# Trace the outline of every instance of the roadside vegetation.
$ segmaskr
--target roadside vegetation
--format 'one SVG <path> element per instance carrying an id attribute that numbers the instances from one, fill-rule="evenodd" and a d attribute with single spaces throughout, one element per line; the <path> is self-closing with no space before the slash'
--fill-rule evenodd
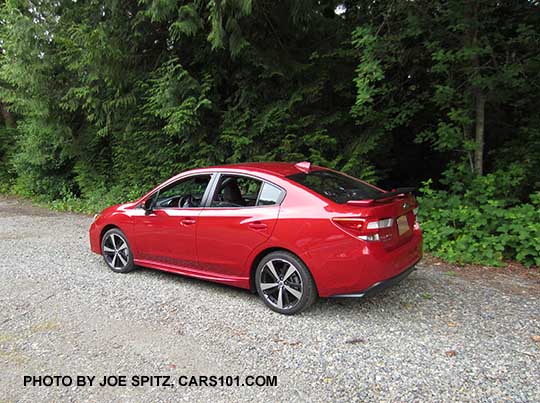
<path id="1" fill-rule="evenodd" d="M 506 258 L 528 265 L 540 265 L 540 17 L 540 2 L 527 0 L 507 1 L 350 1 L 152 0 L 56 1 L 0 0 L 0 191 L 31 198 L 60 210 L 96 212 L 108 205 L 138 197 L 153 186 L 183 169 L 212 164 L 262 160 L 307 161 L 344 171 L 389 189 L 399 186 L 418 186 L 421 204 L 420 217 L 428 252 L 452 262 L 500 265 Z"/>

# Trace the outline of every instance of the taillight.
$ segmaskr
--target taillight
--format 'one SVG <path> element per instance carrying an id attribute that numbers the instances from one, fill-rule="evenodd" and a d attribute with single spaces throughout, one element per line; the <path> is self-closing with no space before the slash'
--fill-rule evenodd
<path id="1" fill-rule="evenodd" d="M 361 236 L 363 228 L 366 220 L 361 218 L 347 218 L 337 217 L 332 219 L 335 224 L 342 229 L 347 232 L 356 237 Z"/>
<path id="2" fill-rule="evenodd" d="M 386 241 L 391 239 L 393 234 L 392 227 L 394 222 L 393 218 L 377 219 L 347 218 L 349 217 L 338 217 L 331 219 L 338 227 L 356 238 L 366 241 Z"/>
<path id="3" fill-rule="evenodd" d="M 380 220 L 374 221 L 372 221 L 368 222 L 366 228 L 369 229 L 379 229 L 388 228 L 392 226 L 393 220 L 392 218 L 389 218 Z"/>

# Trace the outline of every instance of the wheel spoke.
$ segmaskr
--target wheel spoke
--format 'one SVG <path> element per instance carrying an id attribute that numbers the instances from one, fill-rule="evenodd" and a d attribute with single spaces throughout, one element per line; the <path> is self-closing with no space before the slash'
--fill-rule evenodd
<path id="1" fill-rule="evenodd" d="M 116 243 L 114 237 L 115 239 L 115 235 L 113 233 L 110 238 L 113 245 L 114 249 L 116 249 Z"/>
<path id="2" fill-rule="evenodd" d="M 277 299 L 277 307 L 281 309 L 283 309 L 283 288 L 280 288 L 279 291 Z"/>
<path id="3" fill-rule="evenodd" d="M 300 291 L 296 290 L 293 288 L 287 285 L 285 285 L 285 288 L 288 293 L 292 295 L 297 299 L 299 300 L 301 298 L 302 294 Z"/>
<path id="4" fill-rule="evenodd" d="M 287 293 L 285 289 L 282 286 L 283 291 L 282 291 L 284 303 L 284 306 L 289 306 L 291 302 L 291 299 L 289 293 Z"/>
<path id="5" fill-rule="evenodd" d="M 289 267 L 283 278 L 283 281 L 286 281 L 296 270 L 294 266 L 290 265 L 289 266 Z"/>
<path id="6" fill-rule="evenodd" d="M 120 259 L 120 260 L 124 266 L 127 264 L 127 260 L 123 257 L 121 253 L 118 253 L 117 255 Z"/>
<path id="7" fill-rule="evenodd" d="M 260 286 L 262 291 L 274 288 L 278 286 L 280 284 L 276 283 L 261 283 Z"/>
<path id="8" fill-rule="evenodd" d="M 103 250 L 107 253 L 113 253 L 115 252 L 114 249 L 111 248 L 104 245 Z"/>
<path id="9" fill-rule="evenodd" d="M 124 241 L 120 247 L 118 247 L 118 251 L 119 251 L 123 250 L 127 248 L 127 245 Z"/>
<path id="10" fill-rule="evenodd" d="M 116 267 L 115 264 L 118 254 L 116 253 L 115 253 L 111 263 L 112 267 Z"/>
<path id="11" fill-rule="evenodd" d="M 269 269 L 271 273 L 274 277 L 275 279 L 279 281 L 280 279 L 277 273 L 272 261 L 269 261 L 266 265 Z"/>

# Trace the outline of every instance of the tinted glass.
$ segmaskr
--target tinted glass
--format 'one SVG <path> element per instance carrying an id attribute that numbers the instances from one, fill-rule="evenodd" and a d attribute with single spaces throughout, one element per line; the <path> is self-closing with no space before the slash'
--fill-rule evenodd
<path id="1" fill-rule="evenodd" d="M 257 203 L 258 206 L 265 205 L 274 205 L 278 203 L 281 199 L 283 191 L 277 187 L 268 183 L 264 183 L 260 193 L 258 202 Z"/>
<path id="2" fill-rule="evenodd" d="M 216 191 L 212 200 L 211 207 L 234 207 L 255 206 L 260 189 L 262 185 L 262 181 L 249 177 L 234 175 L 223 175 L 220 180 Z"/>
<path id="3" fill-rule="evenodd" d="M 362 182 L 342 174 L 330 171 L 313 171 L 309 173 L 299 173 L 287 177 L 296 182 L 337 203 L 343 204 L 351 200 L 360 200 L 369 199 L 381 193 L 379 190 Z"/>
<path id="4" fill-rule="evenodd" d="M 156 208 L 182 208 L 199 207 L 202 200 L 202 198 L 210 180 L 210 175 L 199 175 L 180 180 L 160 190 L 157 195 L 157 201 L 155 205 Z"/>

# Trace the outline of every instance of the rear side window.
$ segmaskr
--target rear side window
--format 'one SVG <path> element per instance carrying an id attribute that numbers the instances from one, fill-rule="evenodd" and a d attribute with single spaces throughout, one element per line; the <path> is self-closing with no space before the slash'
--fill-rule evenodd
<path id="1" fill-rule="evenodd" d="M 211 207 L 226 208 L 265 206 L 274 205 L 280 203 L 284 194 L 282 190 L 276 186 L 255 178 L 239 175 L 222 175 L 212 198 Z"/>
<path id="2" fill-rule="evenodd" d="M 257 206 L 272 205 L 278 204 L 281 200 L 283 195 L 283 191 L 279 188 L 275 186 L 268 183 L 264 183 L 260 192 L 257 203 Z"/>
<path id="3" fill-rule="evenodd" d="M 219 207 L 223 208 L 232 207 L 242 207 L 255 206 L 256 204 L 258 195 L 262 185 L 262 181 L 249 177 L 238 175 L 222 175 L 211 203 L 211 207 Z"/>
<path id="4" fill-rule="evenodd" d="M 337 203 L 343 204 L 351 200 L 362 200 L 369 199 L 381 193 L 378 189 L 360 181 L 336 172 L 323 170 L 319 171 L 313 171 L 309 173 L 300 173 L 288 176 L 288 178 L 333 201 Z"/>

